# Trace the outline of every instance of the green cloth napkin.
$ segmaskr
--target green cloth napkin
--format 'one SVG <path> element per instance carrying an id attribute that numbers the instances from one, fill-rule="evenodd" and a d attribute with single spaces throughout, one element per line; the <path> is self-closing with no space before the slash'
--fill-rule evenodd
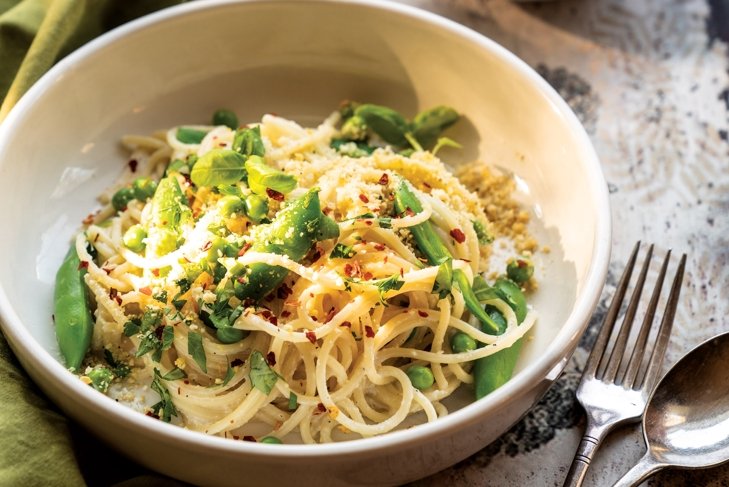
<path id="1" fill-rule="evenodd" d="M 66 419 L 32 382 L 19 364 L 0 332 L 0 486 L 75 486 L 116 485 L 120 487 L 161 486 L 179 486 L 183 484 L 152 473 L 124 458 Z M 185 2 L 182 0 L 0 0 L 0 123 L 19 99 L 54 63 L 86 42 L 108 30 L 130 20 L 158 9 Z"/>

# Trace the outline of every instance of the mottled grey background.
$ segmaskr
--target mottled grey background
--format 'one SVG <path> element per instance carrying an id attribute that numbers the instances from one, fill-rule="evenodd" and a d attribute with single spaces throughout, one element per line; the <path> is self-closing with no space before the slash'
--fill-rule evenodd
<path id="1" fill-rule="evenodd" d="M 458 465 L 412 485 L 419 486 L 561 486 L 584 428 L 584 414 L 573 398 L 587 354 L 630 249 L 637 240 L 656 243 L 659 255 L 670 249 L 688 254 L 688 266 L 674 330 L 664 369 L 699 342 L 729 328 L 729 85 L 729 0 L 569 0 L 534 3 L 515 3 L 504 0 L 407 0 L 412 4 L 440 13 L 489 36 L 528 62 L 566 99 L 585 126 L 597 150 L 609 188 L 613 219 L 613 256 L 606 288 L 588 329 L 567 369 L 539 404 L 524 419 L 494 443 Z M 639 425 L 621 429 L 609 437 L 594 461 L 585 485 L 611 486 L 645 451 Z M 729 486 L 729 465 L 701 471 L 666 471 L 646 483 L 651 486 Z"/>

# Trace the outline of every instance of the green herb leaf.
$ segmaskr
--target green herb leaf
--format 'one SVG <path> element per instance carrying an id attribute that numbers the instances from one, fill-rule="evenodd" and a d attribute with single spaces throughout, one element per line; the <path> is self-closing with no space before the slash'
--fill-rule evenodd
<path id="1" fill-rule="evenodd" d="M 250 360 L 251 368 L 250 373 L 250 377 L 253 387 L 261 391 L 267 395 L 270 393 L 279 378 L 278 374 L 274 370 L 270 368 L 262 353 L 256 350 L 251 353 Z"/>
<path id="2" fill-rule="evenodd" d="M 387 107 L 371 104 L 363 104 L 356 108 L 354 114 L 364 120 L 368 128 L 381 137 L 384 141 L 393 145 L 403 147 L 408 144 L 405 135 L 408 131 L 408 123 L 404 117 L 396 111 Z"/>
<path id="3" fill-rule="evenodd" d="M 127 376 L 130 372 L 130 368 L 127 364 L 117 361 L 110 350 L 105 348 L 103 353 L 106 361 L 112 369 L 112 371 L 116 377 L 122 378 Z"/>
<path id="4" fill-rule="evenodd" d="M 335 258 L 348 259 L 352 258 L 355 254 L 354 249 L 353 251 L 353 246 L 347 246 L 341 243 L 337 243 L 330 254 L 330 258 Z"/>
<path id="5" fill-rule="evenodd" d="M 228 365 L 225 376 L 224 375 L 223 381 L 221 385 L 223 386 L 227 385 L 234 376 L 235 372 L 235 370 L 228 363 Z"/>
<path id="6" fill-rule="evenodd" d="M 439 265 L 432 290 L 431 292 L 438 294 L 440 299 L 446 298 L 450 293 L 452 288 L 453 278 L 452 260 L 449 259 Z"/>
<path id="7" fill-rule="evenodd" d="M 153 299 L 162 303 L 165 304 L 167 303 L 167 295 L 168 295 L 166 290 L 163 291 L 157 294 L 153 295 Z"/>
<path id="8" fill-rule="evenodd" d="M 296 188 L 297 182 L 296 177 L 284 173 L 267 165 L 261 157 L 252 154 L 245 162 L 245 168 L 248 174 L 248 184 L 251 190 L 256 194 L 265 195 L 268 188 L 283 194 L 287 194 Z"/>
<path id="9" fill-rule="evenodd" d="M 289 397 L 288 406 L 288 410 L 291 411 L 295 411 L 298 407 L 298 398 L 296 394 L 292 391 L 291 390 Z"/>
<path id="10" fill-rule="evenodd" d="M 377 286 L 379 293 L 380 301 L 382 304 L 386 304 L 384 298 L 386 293 L 391 290 L 398 290 L 404 285 L 404 280 L 401 280 L 399 274 L 394 274 L 387 278 L 378 280 L 372 282 Z"/>
<path id="11" fill-rule="evenodd" d="M 239 181 L 244 178 L 246 174 L 245 164 L 246 158 L 236 151 L 227 149 L 213 149 L 199 158 L 192 170 L 190 175 L 191 179 L 198 187 L 203 186 L 211 186 L 230 185 Z"/>
<path id="12" fill-rule="evenodd" d="M 141 330 L 141 320 L 138 318 L 133 318 L 124 324 L 124 328 L 123 332 L 125 336 L 130 337 L 139 334 Z"/>
<path id="13" fill-rule="evenodd" d="M 161 350 L 168 350 L 172 345 L 174 341 L 174 327 L 170 325 L 166 325 L 163 329 L 161 343 Z"/>
<path id="14" fill-rule="evenodd" d="M 391 225 L 392 218 L 390 217 L 381 217 L 377 219 L 378 224 L 380 228 L 387 229 L 392 228 L 392 223 Z"/>
<path id="15" fill-rule="evenodd" d="M 439 137 L 435 145 L 431 151 L 434 156 L 440 149 L 444 147 L 450 147 L 459 149 L 462 148 L 462 145 L 455 141 L 447 137 Z"/>
<path id="16" fill-rule="evenodd" d="M 188 127 L 179 127 L 176 132 L 176 136 L 177 140 L 185 144 L 200 144 L 208 132 Z"/>
<path id="17" fill-rule="evenodd" d="M 207 372 L 206 357 L 201 334 L 199 332 L 188 332 L 188 352 L 198 365 L 203 372 Z"/>
<path id="18" fill-rule="evenodd" d="M 264 157 L 265 151 L 265 147 L 260 135 L 260 126 L 254 126 L 256 127 L 238 129 L 235 134 L 232 145 L 233 150 L 247 157 L 253 155 Z"/>
<path id="19" fill-rule="evenodd" d="M 161 375 L 161 378 L 167 381 L 176 380 L 182 379 L 187 377 L 187 374 L 181 369 L 177 367 L 176 367 L 162 377 Z"/>
<path id="20" fill-rule="evenodd" d="M 177 411 L 173 403 L 168 389 L 162 382 L 162 377 L 158 369 L 154 368 L 154 377 L 150 387 L 160 396 L 160 401 L 151 407 L 152 411 L 157 415 L 165 422 L 170 422 L 172 416 L 177 416 Z"/>
<path id="21" fill-rule="evenodd" d="M 431 147 L 442 132 L 456 122 L 460 116 L 454 109 L 446 106 L 438 106 L 423 111 L 417 114 L 414 118 L 411 125 L 412 133 L 421 145 L 426 148 Z"/>

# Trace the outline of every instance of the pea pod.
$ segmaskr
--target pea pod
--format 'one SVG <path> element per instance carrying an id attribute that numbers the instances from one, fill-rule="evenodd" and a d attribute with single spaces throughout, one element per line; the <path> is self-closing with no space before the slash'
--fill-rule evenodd
<path id="1" fill-rule="evenodd" d="M 331 219 L 322 213 L 318 193 L 318 187 L 310 190 L 278 213 L 270 224 L 261 225 L 259 231 L 255 233 L 250 251 L 264 252 L 285 255 L 298 262 L 306 255 L 318 239 L 334 238 Z M 242 275 L 235 277 L 234 284 L 235 295 L 240 299 L 249 299 L 258 300 L 272 291 L 282 282 L 288 272 L 285 268 L 261 263 L 254 263 L 247 267 Z"/>
<path id="2" fill-rule="evenodd" d="M 415 116 L 411 124 L 413 135 L 424 148 L 429 148 L 433 146 L 442 132 L 447 128 L 454 124 L 459 118 L 459 114 L 452 108 L 445 106 L 438 106 L 433 108 L 422 111 Z"/>
<path id="3" fill-rule="evenodd" d="M 84 276 L 86 272 L 82 265 L 74 246 L 72 246 L 66 256 L 57 273 L 54 294 L 54 314 L 56 335 L 60 350 L 68 368 L 78 371 L 90 345 L 93 331 L 93 320 L 87 298 Z"/>
<path id="4" fill-rule="evenodd" d="M 436 233 L 429 220 L 408 228 L 414 237 L 417 246 L 426 257 L 431 265 L 440 265 L 453 258 L 450 252 Z M 465 303 L 470 312 L 481 322 L 486 331 L 493 333 L 498 332 L 499 327 L 486 313 L 473 291 L 472 287 L 463 271 L 457 269 L 453 271 L 453 278 L 463 295 Z M 417 214 L 422 211 L 422 205 L 409 187 L 407 182 L 403 179 L 399 183 L 395 193 L 395 209 L 400 215 L 404 214 L 409 210 Z"/>
<path id="5" fill-rule="evenodd" d="M 473 371 L 476 399 L 480 399 L 504 384 L 511 378 L 523 344 L 523 339 L 519 339 L 510 347 L 499 351 L 489 356 L 476 360 Z M 524 295 L 516 284 L 507 278 L 499 278 L 491 289 L 514 310 L 518 325 L 522 323 L 527 314 L 526 301 Z"/>

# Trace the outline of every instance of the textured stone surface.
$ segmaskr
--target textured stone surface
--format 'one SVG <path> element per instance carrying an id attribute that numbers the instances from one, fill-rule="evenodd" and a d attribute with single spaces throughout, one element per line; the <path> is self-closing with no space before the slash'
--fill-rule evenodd
<path id="1" fill-rule="evenodd" d="M 660 256 L 669 248 L 688 254 L 687 274 L 664 369 L 698 343 L 729 328 L 729 86 L 729 0 L 592 0 L 568 0 L 538 3 L 516 3 L 503 0 L 407 0 L 411 3 L 454 19 L 494 39 L 529 63 L 565 98 L 586 127 L 599 154 L 610 191 L 613 219 L 613 260 L 603 296 L 588 329 L 566 371 L 540 403 L 519 424 L 476 455 L 447 470 L 414 484 L 421 487 L 441 485 L 488 486 L 561 485 L 582 433 L 585 417 L 573 397 L 587 354 L 634 241 L 655 242 Z M 643 454 L 644 446 L 639 426 L 629 426 L 610 435 L 595 460 L 585 485 L 610 486 Z M 701 471 L 673 471 L 661 473 L 647 482 L 651 486 L 729 486 L 729 465 Z"/>

